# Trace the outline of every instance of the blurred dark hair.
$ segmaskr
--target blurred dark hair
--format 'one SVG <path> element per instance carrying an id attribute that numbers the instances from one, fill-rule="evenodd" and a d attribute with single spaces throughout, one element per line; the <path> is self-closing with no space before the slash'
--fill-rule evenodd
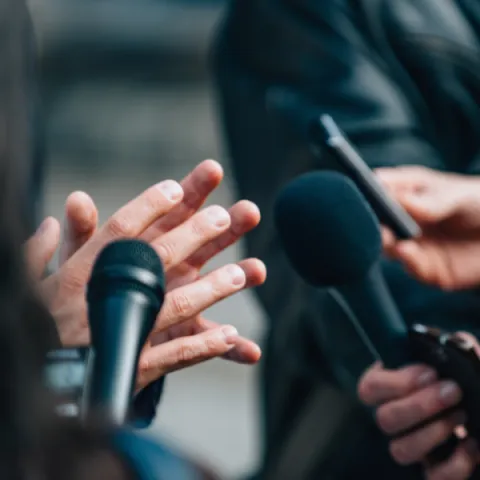
<path id="1" fill-rule="evenodd" d="M 50 346 L 48 336 L 40 333 L 53 322 L 46 310 L 34 295 L 23 264 L 22 245 L 29 227 L 25 213 L 28 208 L 28 182 L 31 159 L 30 105 L 28 97 L 31 85 L 32 31 L 26 4 L 20 0 L 0 0 L 0 273 L 0 479 L 17 480 L 42 478 L 55 480 L 66 478 L 74 480 L 117 479 L 134 478 L 110 447 L 109 430 L 98 426 L 80 426 L 79 422 L 56 419 L 53 412 L 53 404 L 42 384 L 42 372 L 44 355 Z"/>

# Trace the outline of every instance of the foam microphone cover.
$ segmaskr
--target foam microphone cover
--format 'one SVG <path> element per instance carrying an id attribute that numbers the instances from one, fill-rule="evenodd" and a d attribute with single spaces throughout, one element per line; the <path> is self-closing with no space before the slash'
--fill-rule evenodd
<path id="1" fill-rule="evenodd" d="M 332 172 L 315 172 L 298 178 L 288 185 L 278 199 L 276 207 L 276 223 L 288 257 L 299 274 L 312 286 L 327 288 L 348 315 L 348 319 L 355 329 L 360 343 L 356 344 L 359 349 L 364 345 L 389 368 L 396 368 L 410 361 L 408 342 L 408 329 L 389 291 L 382 274 L 379 262 L 382 250 L 380 227 L 372 209 L 351 180 L 341 174 Z M 362 356 L 348 361 L 350 372 L 366 368 L 374 358 Z M 342 330 L 348 326 L 340 321 L 336 326 L 336 334 L 329 337 L 333 343 L 345 340 Z M 330 320 L 339 320 L 339 317 L 328 318 L 331 329 L 335 326 Z"/>
<path id="2" fill-rule="evenodd" d="M 277 200 L 275 208 L 275 219 L 277 228 L 287 255 L 296 271 L 310 284 L 317 287 L 339 286 L 362 280 L 380 257 L 382 250 L 380 227 L 374 213 L 352 181 L 343 175 L 335 172 L 312 172 L 299 177 L 293 181 L 282 191 Z"/>

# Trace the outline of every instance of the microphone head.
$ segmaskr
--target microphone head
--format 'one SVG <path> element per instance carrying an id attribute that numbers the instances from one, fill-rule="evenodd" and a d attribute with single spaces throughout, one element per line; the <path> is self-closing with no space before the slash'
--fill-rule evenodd
<path id="1" fill-rule="evenodd" d="M 112 290 L 125 289 L 146 293 L 154 302 L 159 304 L 159 309 L 163 302 L 165 283 L 163 266 L 157 253 L 148 243 L 135 239 L 121 239 L 108 244 L 99 254 L 93 267 L 90 281 L 88 285 L 87 297 L 88 301 L 110 294 Z"/>
<path id="2" fill-rule="evenodd" d="M 121 239 L 107 245 L 99 254 L 93 268 L 93 275 L 100 272 L 106 268 L 119 265 L 123 266 L 127 265 L 148 270 L 154 274 L 161 276 L 163 282 L 163 267 L 160 258 L 153 248 L 148 243 L 135 239 Z"/>
<path id="3" fill-rule="evenodd" d="M 352 181 L 345 176 L 335 172 L 314 172 L 300 176 L 285 187 L 278 197 L 275 208 L 275 220 L 278 231 L 287 255 L 293 266 L 306 282 L 317 287 L 336 287 L 358 281 L 365 277 L 381 255 L 382 247 L 379 223 L 372 209 Z"/>

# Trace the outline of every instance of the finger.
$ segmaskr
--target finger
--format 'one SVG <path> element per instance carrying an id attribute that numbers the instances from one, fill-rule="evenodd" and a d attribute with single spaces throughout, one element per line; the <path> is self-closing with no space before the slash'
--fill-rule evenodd
<path id="1" fill-rule="evenodd" d="M 219 326 L 214 322 L 210 322 L 206 320 L 202 324 L 202 318 L 195 315 L 190 318 L 176 325 L 172 325 L 169 329 L 157 332 L 151 336 L 153 343 L 163 343 L 163 342 L 179 336 L 192 335 L 203 331 L 208 328 L 213 328 Z M 245 277 L 245 282 L 243 288 L 251 288 L 263 284 L 266 278 L 266 269 L 264 263 L 257 259 L 247 259 L 236 263 L 243 270 Z M 211 273 L 199 278 L 204 279 L 210 277 Z M 235 289 L 234 293 L 239 291 Z"/>
<path id="2" fill-rule="evenodd" d="M 60 226 L 58 221 L 51 217 L 47 217 L 34 234 L 25 244 L 25 252 L 27 264 L 30 273 L 34 279 L 40 279 L 52 258 L 58 246 L 60 239 Z"/>
<path id="3" fill-rule="evenodd" d="M 250 231 L 258 225 L 260 221 L 260 212 L 258 208 L 254 203 L 243 200 L 234 205 L 229 211 L 231 219 L 231 224 L 229 230 L 203 247 L 188 259 L 188 263 L 195 268 L 200 269 L 204 265 L 212 258 L 219 253 L 239 240 L 244 235 Z"/>
<path id="4" fill-rule="evenodd" d="M 398 195 L 398 201 L 407 212 L 421 225 L 436 224 L 454 214 L 457 206 L 457 198 L 451 195 L 447 195 L 442 191 L 433 190 L 424 192 L 403 194 Z"/>
<path id="5" fill-rule="evenodd" d="M 395 236 L 391 230 L 389 228 L 382 226 L 381 229 L 381 234 L 383 247 L 385 255 L 390 256 L 394 253 L 394 249 L 396 244 L 396 240 Z"/>
<path id="6" fill-rule="evenodd" d="M 416 365 L 410 366 L 397 370 L 388 370 L 384 369 L 377 363 L 369 369 L 362 377 L 358 386 L 358 394 L 361 401 L 368 405 L 372 406 L 377 405 L 404 397 L 415 391 L 432 384 L 436 381 L 437 377 L 436 371 L 423 365 Z"/>
<path id="7" fill-rule="evenodd" d="M 478 462 L 478 448 L 476 443 L 473 439 L 469 439 L 463 443 L 447 461 L 427 469 L 426 474 L 426 480 L 468 480 L 473 473 Z"/>
<path id="8" fill-rule="evenodd" d="M 152 333 L 160 331 L 178 323 L 185 321 L 201 312 L 221 300 L 241 290 L 246 285 L 246 275 L 243 269 L 237 265 L 233 264 L 218 269 L 208 274 L 196 281 L 187 285 L 174 289 L 166 294 L 163 306 Z"/>
<path id="9" fill-rule="evenodd" d="M 465 347 L 468 348 L 472 348 L 479 357 L 480 355 L 480 346 L 478 342 L 478 340 L 475 336 L 468 332 L 459 332 L 454 335 L 460 338 L 465 342 L 466 342 Z"/>
<path id="10" fill-rule="evenodd" d="M 462 413 L 458 412 L 430 423 L 407 435 L 394 440 L 390 444 L 390 452 L 395 461 L 402 465 L 409 465 L 420 462 L 434 449 L 448 440 L 454 432 L 456 427 L 463 424 L 467 417 Z"/>
<path id="11" fill-rule="evenodd" d="M 180 183 L 184 192 L 183 201 L 162 218 L 158 220 L 142 235 L 142 239 L 150 243 L 158 237 L 171 230 L 181 224 L 197 212 L 200 207 L 204 204 L 208 197 L 219 185 L 223 178 L 223 170 L 221 166 L 218 162 L 211 160 L 206 160 L 193 169 Z"/>
<path id="12" fill-rule="evenodd" d="M 238 332 L 233 326 L 224 326 L 216 329 L 209 330 L 197 335 L 179 338 L 146 350 L 142 355 L 140 359 L 137 384 L 141 389 L 146 385 L 167 374 L 182 368 L 193 365 L 224 354 L 234 348 Z"/>
<path id="13" fill-rule="evenodd" d="M 245 288 L 253 288 L 262 285 L 266 280 L 267 272 L 265 264 L 261 260 L 254 258 L 240 260 L 237 264 L 244 272 L 246 277 L 246 281 Z"/>
<path id="14" fill-rule="evenodd" d="M 67 199 L 65 209 L 64 239 L 60 249 L 59 263 L 61 265 L 67 260 L 88 241 L 95 231 L 98 223 L 98 211 L 93 201 L 89 195 L 83 192 L 73 192 Z"/>
<path id="15" fill-rule="evenodd" d="M 238 336 L 235 342 L 234 347 L 222 356 L 222 358 L 241 364 L 255 364 L 260 360 L 261 354 L 261 349 L 256 343 L 242 336 Z M 204 318 L 200 317 L 197 323 L 200 331 L 204 331 L 214 329 L 219 327 L 219 324 Z"/>
<path id="16" fill-rule="evenodd" d="M 214 329 L 217 329 L 223 325 L 207 319 L 201 316 L 197 316 L 161 332 L 156 333 L 151 338 L 151 346 L 155 346 L 172 340 L 176 338 L 195 335 Z M 254 364 L 258 362 L 261 356 L 261 350 L 256 343 L 246 338 L 239 335 L 235 341 L 234 348 L 221 357 L 228 360 L 243 364 Z"/>
<path id="17" fill-rule="evenodd" d="M 433 251 L 429 252 L 425 246 L 421 242 L 413 241 L 403 241 L 398 243 L 391 249 L 391 256 L 401 262 L 406 270 L 413 276 L 418 279 L 427 284 L 436 285 L 442 277 L 439 273 L 439 269 L 446 262 L 436 262 L 435 265 L 432 261 L 435 257 L 436 253 Z"/>
<path id="18" fill-rule="evenodd" d="M 153 346 L 181 336 L 193 335 L 211 329 L 219 327 L 218 323 L 210 321 L 198 315 L 181 323 L 174 325 L 167 329 L 151 334 L 150 341 Z M 229 352 L 224 358 L 238 363 L 251 364 L 258 362 L 261 356 L 261 350 L 257 344 L 246 338 L 239 336 L 234 349 Z M 264 263 L 257 259 L 247 259 L 236 264 L 244 271 L 246 279 L 245 284 L 243 288 L 251 288 L 263 284 L 266 278 L 266 269 Z"/>
<path id="19" fill-rule="evenodd" d="M 211 206 L 196 214 L 181 225 L 160 237 L 151 243 L 159 255 L 166 271 L 178 265 L 204 245 L 217 237 L 227 230 L 230 226 L 231 221 L 230 216 L 226 210 L 218 206 Z"/>
<path id="20" fill-rule="evenodd" d="M 382 184 L 396 196 L 398 194 L 425 190 L 434 177 L 438 174 L 436 171 L 428 168 L 416 165 L 406 165 L 390 168 L 379 168 L 375 170 L 376 177 Z"/>
<path id="21" fill-rule="evenodd" d="M 183 192 L 179 184 L 171 180 L 168 180 L 151 187 L 125 205 L 110 217 L 107 221 L 85 245 L 72 256 L 69 262 L 69 276 L 63 279 L 63 285 L 77 287 L 83 286 L 89 274 L 92 264 L 98 253 L 107 243 L 120 238 L 136 238 L 157 219 L 168 212 L 182 200 Z"/>
<path id="22" fill-rule="evenodd" d="M 451 381 L 443 381 L 427 387 L 402 398 L 385 404 L 378 408 L 376 416 L 379 427 L 388 435 L 395 435 L 403 432 L 433 417 L 443 411 L 458 404 L 462 397 L 462 393 L 458 385 Z"/>

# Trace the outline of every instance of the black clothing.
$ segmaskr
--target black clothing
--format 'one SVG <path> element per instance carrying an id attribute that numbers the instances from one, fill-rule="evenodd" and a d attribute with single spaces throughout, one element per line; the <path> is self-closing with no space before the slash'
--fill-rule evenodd
<path id="1" fill-rule="evenodd" d="M 343 345 L 327 343 L 338 321 L 321 321 L 342 313 L 326 294 L 313 291 L 296 277 L 283 254 L 273 226 L 273 203 L 277 192 L 289 180 L 302 173 L 322 166 L 310 153 L 301 135 L 273 113 L 267 104 L 271 94 L 285 90 L 299 95 L 306 100 L 314 113 L 330 113 L 372 167 L 416 164 L 442 170 L 471 174 L 480 173 L 480 4 L 475 0 L 440 1 L 436 0 L 233 0 L 217 41 L 214 59 L 227 140 L 241 196 L 256 202 L 262 211 L 262 224 L 247 237 L 249 254 L 266 260 L 270 278 L 257 292 L 271 322 L 266 347 L 262 381 L 265 419 L 266 464 L 274 458 L 317 383 L 331 381 L 340 384 L 349 395 L 354 395 L 351 379 L 345 377 L 340 364 L 343 355 L 361 355 L 365 362 L 365 352 L 349 352 L 348 331 Z M 420 322 L 480 334 L 480 297 L 476 291 L 448 293 L 420 284 L 407 275 L 398 264 L 385 262 L 384 274 L 407 322 Z M 386 441 L 369 419 L 365 428 L 351 423 L 352 436 L 347 434 L 327 466 L 319 467 L 307 478 L 339 479 L 355 478 L 423 478 L 419 470 L 400 468 L 389 459 Z M 358 426 L 364 430 L 363 435 L 353 438 Z M 368 414 L 359 409 L 358 418 L 368 418 Z"/>

